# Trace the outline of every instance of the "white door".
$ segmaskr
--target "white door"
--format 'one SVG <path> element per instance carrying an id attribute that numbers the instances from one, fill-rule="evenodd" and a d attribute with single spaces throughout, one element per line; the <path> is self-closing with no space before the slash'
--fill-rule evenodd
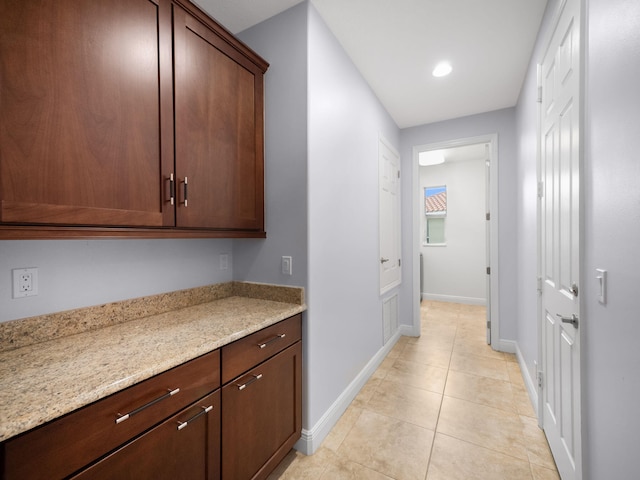
<path id="1" fill-rule="evenodd" d="M 541 92 L 540 173 L 539 195 L 540 199 L 541 344 L 542 379 L 540 395 L 541 403 L 541 421 L 561 476 L 563 480 L 582 478 L 581 457 L 580 357 L 580 226 L 579 219 L 580 197 L 579 193 L 581 152 L 580 144 L 580 0 L 567 0 L 562 9 L 540 68 Z"/>
<path id="2" fill-rule="evenodd" d="M 380 138 L 379 143 L 379 218 L 380 272 L 380 290 L 381 294 L 400 284 L 401 274 L 400 241 L 400 169 L 399 154 L 384 139 Z"/>

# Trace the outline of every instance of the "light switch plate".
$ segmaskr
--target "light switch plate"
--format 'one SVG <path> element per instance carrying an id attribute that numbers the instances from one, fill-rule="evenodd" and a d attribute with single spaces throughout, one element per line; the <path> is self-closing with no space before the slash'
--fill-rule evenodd
<path id="1" fill-rule="evenodd" d="M 282 259 L 282 273 L 285 275 L 292 275 L 292 257 L 290 256 L 283 256 Z"/>
<path id="2" fill-rule="evenodd" d="M 219 266 L 220 270 L 227 270 L 228 268 L 228 254 L 220 254 L 219 257 Z"/>
<path id="3" fill-rule="evenodd" d="M 599 283 L 599 292 L 598 301 L 602 304 L 606 304 L 607 298 L 607 271 L 602 269 L 596 269 L 596 278 Z"/>

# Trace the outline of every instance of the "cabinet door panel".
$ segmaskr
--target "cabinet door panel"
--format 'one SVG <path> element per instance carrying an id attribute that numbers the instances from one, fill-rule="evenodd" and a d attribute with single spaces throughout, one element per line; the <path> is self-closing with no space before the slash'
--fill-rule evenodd
<path id="1" fill-rule="evenodd" d="M 179 7 L 174 7 L 174 38 L 176 133 L 176 170 L 179 182 L 188 177 L 188 205 L 183 205 L 184 185 L 180 185 L 177 214 L 177 226 L 263 230 L 263 157 L 262 148 L 263 114 L 262 71 L 254 64 L 247 61 L 216 34 Z"/>
<path id="2" fill-rule="evenodd" d="M 301 429 L 301 342 L 298 342 L 222 388 L 223 413 L 222 436 L 222 476 L 226 479 L 239 479 L 265 478 L 268 474 L 287 453 L 300 436 Z"/>
<path id="3" fill-rule="evenodd" d="M 96 225 L 162 226 L 162 183 L 160 177 L 161 140 L 160 129 L 160 28 L 169 21 L 170 9 L 150 0 L 88 0 L 80 2 L 72 0 L 1 0 L 0 5 L 0 54 L 3 62 L 0 71 L 0 101 L 2 108 L 0 119 L 0 221 L 14 223 Z"/>
<path id="4" fill-rule="evenodd" d="M 191 406 L 135 440 L 119 449 L 73 478 L 78 479 L 105 480 L 116 479 L 129 480 L 148 479 L 188 479 L 193 480 L 202 479 L 212 480 L 220 478 L 220 392 L 216 391 Z M 213 407 L 210 411 L 206 411 L 209 407 Z M 185 426 L 179 430 L 180 425 Z"/>

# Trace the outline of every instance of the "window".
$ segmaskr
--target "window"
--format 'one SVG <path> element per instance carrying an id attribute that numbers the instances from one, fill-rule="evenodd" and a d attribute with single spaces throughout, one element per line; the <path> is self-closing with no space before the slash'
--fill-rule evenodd
<path id="1" fill-rule="evenodd" d="M 427 187 L 424 189 L 425 203 L 426 229 L 426 245 L 443 245 L 446 243 L 445 238 L 445 221 L 447 209 L 447 191 L 446 186 L 437 186 L 433 187 Z"/>

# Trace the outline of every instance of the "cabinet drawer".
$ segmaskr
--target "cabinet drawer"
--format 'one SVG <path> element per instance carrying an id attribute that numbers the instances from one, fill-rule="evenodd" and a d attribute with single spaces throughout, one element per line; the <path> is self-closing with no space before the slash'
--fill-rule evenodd
<path id="1" fill-rule="evenodd" d="M 215 480 L 220 478 L 220 391 L 218 390 L 193 404 L 131 442 L 125 445 L 74 477 L 73 480 L 150 479 L 165 479 Z"/>
<path id="2" fill-rule="evenodd" d="M 223 347 L 222 352 L 222 384 L 227 383 L 253 367 L 301 339 L 301 315 L 298 314 Z"/>
<path id="3" fill-rule="evenodd" d="M 136 436 L 219 387 L 220 383 L 220 356 L 217 350 L 128 388 L 5 443 L 4 448 L 4 468 L 3 477 L 7 480 L 15 479 L 60 478 L 70 474 Z"/>

